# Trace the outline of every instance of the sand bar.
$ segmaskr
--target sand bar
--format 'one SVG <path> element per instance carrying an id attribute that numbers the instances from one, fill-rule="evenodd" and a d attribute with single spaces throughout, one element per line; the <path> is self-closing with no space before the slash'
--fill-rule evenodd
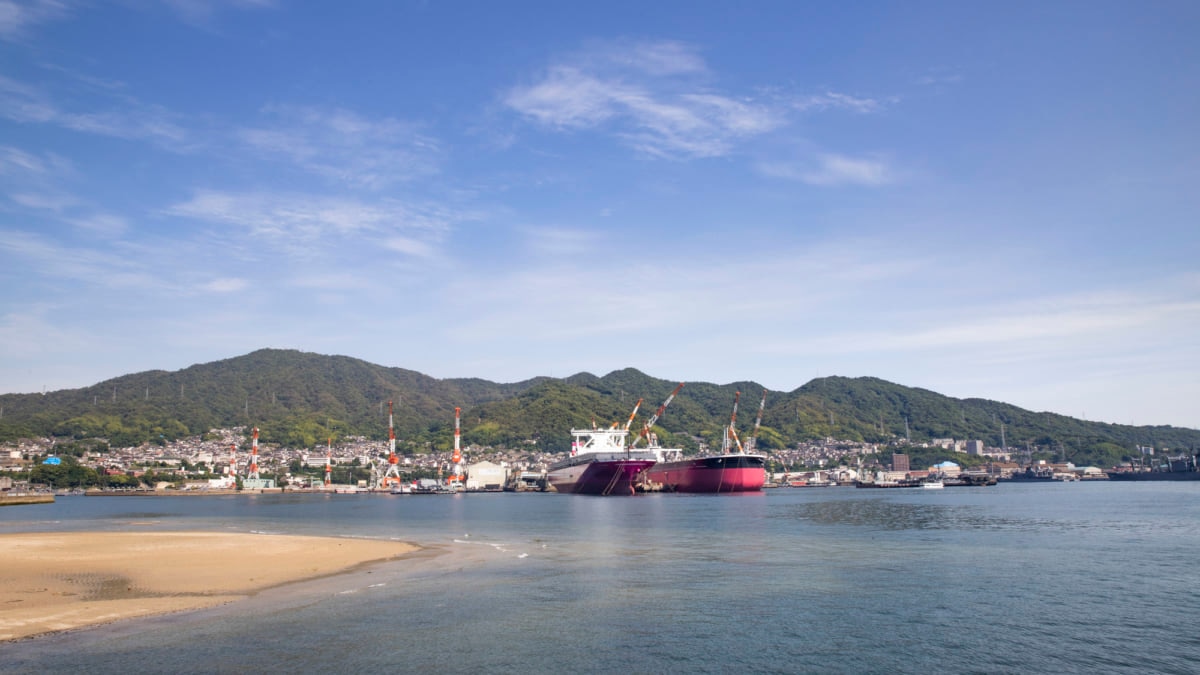
<path id="1" fill-rule="evenodd" d="M 206 607 L 240 599 L 272 586 L 332 574 L 364 563 L 394 558 L 419 549 L 414 545 L 392 541 L 322 537 L 192 532 L 159 532 L 113 533 L 74 532 L 56 533 L 0 534 L 0 640 L 9 640 L 141 616 Z"/>

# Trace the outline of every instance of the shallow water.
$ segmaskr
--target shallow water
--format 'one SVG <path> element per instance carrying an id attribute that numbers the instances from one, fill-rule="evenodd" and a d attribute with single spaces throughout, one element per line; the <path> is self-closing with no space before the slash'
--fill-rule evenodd
<path id="1" fill-rule="evenodd" d="M 41 672 L 83 668 L 94 672 L 383 671 L 594 672 L 1196 672 L 1200 648 L 1194 629 L 1200 603 L 1194 568 L 1200 545 L 1200 484 L 1056 483 L 939 490 L 778 489 L 750 495 L 646 495 L 604 498 L 553 494 L 470 494 L 450 496 L 306 495 L 211 497 L 67 497 L 54 504 L 0 510 L 0 532 L 42 530 L 219 530 L 403 539 L 428 547 L 415 557 L 334 577 L 262 592 L 250 600 L 203 611 L 135 621 L 0 646 L 0 671 Z"/>

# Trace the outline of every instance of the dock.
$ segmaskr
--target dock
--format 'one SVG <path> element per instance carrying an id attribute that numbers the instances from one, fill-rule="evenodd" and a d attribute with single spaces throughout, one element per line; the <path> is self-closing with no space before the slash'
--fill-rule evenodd
<path id="1" fill-rule="evenodd" d="M 18 494 L 12 495 L 3 493 L 0 497 L 0 506 L 10 506 L 36 504 L 54 503 L 55 499 L 53 494 Z"/>

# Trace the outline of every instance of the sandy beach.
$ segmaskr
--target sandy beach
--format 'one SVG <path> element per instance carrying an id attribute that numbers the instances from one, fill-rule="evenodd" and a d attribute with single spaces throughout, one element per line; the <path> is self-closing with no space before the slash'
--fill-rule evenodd
<path id="1" fill-rule="evenodd" d="M 320 537 L 191 532 L 107 533 L 74 532 L 58 533 L 0 534 L 0 640 L 9 640 L 153 614 L 201 608 L 245 598 L 268 587 L 337 573 L 367 562 L 387 560 L 415 551 L 419 547 L 401 542 Z"/>

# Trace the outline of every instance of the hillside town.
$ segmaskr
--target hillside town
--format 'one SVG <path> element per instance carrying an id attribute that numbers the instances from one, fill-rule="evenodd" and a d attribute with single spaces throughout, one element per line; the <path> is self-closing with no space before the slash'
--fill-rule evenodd
<path id="1" fill-rule="evenodd" d="M 247 447 L 248 428 L 233 427 L 162 444 L 145 444 L 135 447 L 80 450 L 74 443 L 68 446 L 79 455 L 65 461 L 95 471 L 100 478 L 97 486 L 112 489 L 228 490 L 242 487 L 252 461 L 262 479 L 253 488 L 300 490 L 325 487 L 330 483 L 361 488 L 374 487 L 379 467 L 387 465 L 389 442 L 357 436 L 318 447 L 297 449 L 265 443 L 252 449 Z M 788 448 L 762 451 L 767 457 L 770 484 L 843 484 L 873 475 L 884 477 L 934 469 L 923 467 L 895 466 L 897 443 L 877 444 L 827 438 Z M 463 448 L 467 489 L 498 489 L 522 484 L 535 486 L 561 454 L 538 451 L 532 444 L 523 449 L 470 446 Z M 38 438 L 0 445 L 0 489 L 39 487 L 28 483 L 37 466 L 63 464 L 63 442 L 52 438 Z M 979 470 L 1005 478 L 1027 468 L 1012 461 L 1011 451 L 987 447 L 979 440 L 935 439 L 928 443 L 904 444 L 910 447 L 939 448 L 963 455 L 987 458 Z M 406 480 L 441 479 L 453 461 L 449 452 L 432 451 L 425 454 L 399 455 L 395 471 Z M 1051 464 L 1050 471 L 1084 477 L 1091 468 Z M 957 464 L 950 462 L 937 470 L 956 474 Z M 471 479 L 487 475 L 487 483 Z"/>

